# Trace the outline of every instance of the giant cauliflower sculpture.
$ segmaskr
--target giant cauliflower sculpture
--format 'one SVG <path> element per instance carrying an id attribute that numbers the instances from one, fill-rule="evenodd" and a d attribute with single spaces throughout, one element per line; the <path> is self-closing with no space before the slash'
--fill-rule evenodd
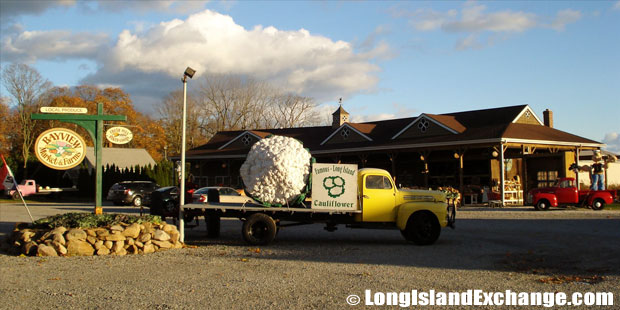
<path id="1" fill-rule="evenodd" d="M 291 202 L 303 192 L 310 172 L 310 163 L 311 155 L 300 142 L 293 138 L 281 136 L 272 136 L 255 143 L 248 154 L 246 160 L 240 168 L 240 174 L 249 195 L 256 199 L 265 203 L 283 205 Z"/>

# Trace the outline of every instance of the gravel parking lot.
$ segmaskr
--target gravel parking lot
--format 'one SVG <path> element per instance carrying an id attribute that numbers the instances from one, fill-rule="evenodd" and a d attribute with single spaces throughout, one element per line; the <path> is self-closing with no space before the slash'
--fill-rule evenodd
<path id="1" fill-rule="evenodd" d="M 518 292 L 613 292 L 616 306 L 620 292 L 620 211 L 562 210 L 537 212 L 529 208 L 516 207 L 503 209 L 467 208 L 458 211 L 456 230 L 444 229 L 437 243 L 431 246 L 419 247 L 406 243 L 397 230 L 353 230 L 343 227 L 332 233 L 323 230 L 321 224 L 282 229 L 272 245 L 258 248 L 246 245 L 241 238 L 241 221 L 223 220 L 221 238 L 214 240 L 206 238 L 204 223 L 186 232 L 187 248 L 145 255 L 94 257 L 15 257 L 0 253 L 0 308 L 5 309 L 195 309 L 331 309 L 364 308 L 346 304 L 346 297 L 353 294 L 361 296 L 363 305 L 365 289 L 373 292 L 428 291 L 465 291 L 469 289 L 479 289 L 491 292 L 510 290 Z M 17 221 L 28 221 L 28 216 L 20 205 L 0 204 L 0 232 L 5 235 Z M 30 206 L 34 217 L 39 217 L 76 210 L 91 211 L 91 207 L 78 204 L 41 204 Z M 105 212 L 137 212 L 132 207 L 108 207 Z M 480 306 L 475 309 L 492 309 L 498 307 Z M 582 309 L 587 307 L 559 307 L 569 309 Z M 415 309 L 433 309 L 429 306 Z"/>

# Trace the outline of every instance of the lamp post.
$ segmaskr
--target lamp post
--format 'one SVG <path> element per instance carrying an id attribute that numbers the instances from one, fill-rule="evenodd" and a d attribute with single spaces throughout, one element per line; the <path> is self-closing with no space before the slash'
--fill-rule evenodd
<path id="1" fill-rule="evenodd" d="M 180 196 L 179 221 L 180 242 L 184 242 L 184 214 L 183 207 L 185 203 L 185 165 L 186 157 L 185 159 L 186 143 L 186 104 L 187 82 L 187 76 L 191 79 L 194 75 L 196 71 L 188 66 L 184 73 L 182 78 L 183 86 L 183 104 L 182 127 L 182 134 L 181 157 L 181 173 Z"/>

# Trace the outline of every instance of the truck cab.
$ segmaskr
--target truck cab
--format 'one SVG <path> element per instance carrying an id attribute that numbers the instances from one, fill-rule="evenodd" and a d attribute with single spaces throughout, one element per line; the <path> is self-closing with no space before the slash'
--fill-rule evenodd
<path id="1" fill-rule="evenodd" d="M 441 228 L 448 226 L 453 227 L 454 223 L 455 208 L 447 204 L 446 194 L 440 191 L 398 189 L 389 173 L 385 170 L 372 168 L 358 169 L 358 189 L 361 214 L 356 214 L 355 221 L 363 223 L 391 223 L 396 225 L 407 239 L 419 244 L 431 244 L 438 238 Z M 417 227 L 426 230 L 425 232 L 413 232 Z"/>

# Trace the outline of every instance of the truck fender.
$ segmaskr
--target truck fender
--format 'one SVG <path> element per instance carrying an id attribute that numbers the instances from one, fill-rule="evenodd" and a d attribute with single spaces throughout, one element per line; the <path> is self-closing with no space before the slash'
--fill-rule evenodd
<path id="1" fill-rule="evenodd" d="M 551 207 L 558 207 L 558 202 L 557 197 L 555 194 L 551 193 L 538 193 L 534 195 L 533 204 L 535 206 L 537 205 L 539 201 L 543 199 L 548 201 Z"/>
<path id="2" fill-rule="evenodd" d="M 610 204 L 613 203 L 613 198 L 611 194 L 611 193 L 604 191 L 606 192 L 594 192 L 591 196 L 590 194 L 587 200 L 587 204 L 588 206 L 592 206 L 592 205 L 595 200 L 596 199 L 600 199 L 604 200 L 606 204 Z"/>
<path id="3" fill-rule="evenodd" d="M 397 215 L 396 224 L 400 230 L 404 230 L 411 215 L 417 211 L 426 210 L 434 214 L 437 218 L 442 228 L 448 225 L 447 216 L 447 207 L 446 203 L 438 202 L 407 202 L 409 203 L 404 203 L 399 206 Z"/>

